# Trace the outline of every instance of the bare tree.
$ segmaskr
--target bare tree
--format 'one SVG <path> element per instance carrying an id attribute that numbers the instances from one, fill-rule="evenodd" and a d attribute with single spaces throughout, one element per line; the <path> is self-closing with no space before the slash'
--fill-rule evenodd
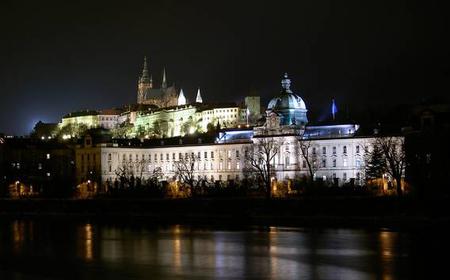
<path id="1" fill-rule="evenodd" d="M 259 178 L 264 184 L 265 191 L 268 198 L 272 197 L 271 178 L 274 174 L 274 170 L 273 161 L 275 157 L 280 151 L 280 143 L 272 137 L 262 137 L 260 138 L 254 138 L 254 145 L 252 145 L 252 150 L 246 152 L 245 159 L 248 170 L 249 169 L 256 173 Z"/>
<path id="2" fill-rule="evenodd" d="M 152 184 L 156 185 L 161 178 L 163 178 L 163 174 L 164 175 L 161 167 L 156 167 L 152 172 L 149 178 L 149 180 Z"/>
<path id="3" fill-rule="evenodd" d="M 147 166 L 146 161 L 143 157 L 141 160 L 136 161 L 134 165 L 135 165 L 135 169 L 138 176 L 137 178 L 142 181 L 143 174 L 145 171 Z"/>
<path id="4" fill-rule="evenodd" d="M 298 138 L 298 141 L 301 154 L 302 159 L 306 164 L 306 166 L 308 169 L 309 176 L 311 183 L 314 179 L 314 175 L 317 169 L 317 152 L 313 146 L 312 141 L 308 139 L 303 138 L 303 135 Z"/>
<path id="5" fill-rule="evenodd" d="M 314 178 L 314 175 L 317 170 L 318 166 L 318 158 L 317 154 L 316 147 L 314 147 L 313 142 L 312 140 L 305 137 L 305 129 L 303 129 L 298 137 L 297 136 L 299 148 L 301 153 L 301 157 L 306 165 L 306 166 L 308 170 L 310 182 L 313 182 Z"/>
<path id="6" fill-rule="evenodd" d="M 121 165 L 115 170 L 116 178 L 120 183 L 122 187 L 128 187 L 133 183 L 134 179 L 134 171 L 130 162 L 123 161 Z"/>
<path id="7" fill-rule="evenodd" d="M 195 195 L 198 188 L 203 181 L 203 179 L 197 178 L 195 176 L 198 166 L 199 162 L 199 158 L 193 153 L 188 153 L 183 157 L 181 157 L 178 161 L 174 162 L 174 168 L 176 176 L 180 179 L 180 181 L 188 185 L 190 189 L 192 194 Z"/>
<path id="8" fill-rule="evenodd" d="M 397 193 L 398 195 L 402 195 L 401 182 L 405 171 L 406 157 L 404 147 L 404 137 L 390 137 L 377 137 L 373 143 L 373 148 L 366 157 L 366 173 L 375 174 L 387 173 L 395 180 Z"/>

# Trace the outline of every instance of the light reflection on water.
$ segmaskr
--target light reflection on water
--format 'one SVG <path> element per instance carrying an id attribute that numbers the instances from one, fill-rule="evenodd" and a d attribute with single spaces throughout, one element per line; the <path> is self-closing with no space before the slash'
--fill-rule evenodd
<path id="1" fill-rule="evenodd" d="M 235 230 L 211 229 L 176 225 L 164 227 L 146 226 L 141 223 L 136 225 L 114 225 L 89 223 L 31 221 L 15 221 L 0 223 L 0 279 L 56 279 L 61 278 L 84 279 L 137 279 L 204 278 L 243 278 L 248 277 L 274 279 L 395 279 L 408 277 L 410 270 L 408 246 L 402 246 L 402 242 L 408 242 L 408 234 L 383 230 L 369 231 L 346 229 L 319 229 L 283 228 L 272 227 Z"/>

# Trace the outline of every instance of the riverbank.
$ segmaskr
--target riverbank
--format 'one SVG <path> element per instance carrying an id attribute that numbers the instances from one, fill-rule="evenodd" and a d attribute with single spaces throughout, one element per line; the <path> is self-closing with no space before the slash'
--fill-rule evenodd
<path id="1" fill-rule="evenodd" d="M 100 199 L 84 200 L 62 199 L 46 199 L 0 200 L 0 215 L 4 217 L 72 219 L 81 218 L 118 221 L 137 220 L 143 220 L 156 223 L 165 223 L 217 225 L 226 224 L 247 225 L 292 226 L 361 227 L 407 227 L 448 226 L 450 222 L 450 202 L 446 199 L 439 199 L 420 201 L 409 198 L 385 197 L 311 197 L 309 198 L 281 199 L 217 198 L 176 199 Z"/>

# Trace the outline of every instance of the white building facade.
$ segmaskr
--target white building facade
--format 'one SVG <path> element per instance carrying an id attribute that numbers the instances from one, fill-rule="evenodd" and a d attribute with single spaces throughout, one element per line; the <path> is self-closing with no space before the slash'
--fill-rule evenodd
<path id="1" fill-rule="evenodd" d="M 252 139 L 246 140 L 216 141 L 216 143 L 202 144 L 191 144 L 185 145 L 181 142 L 177 145 L 160 145 L 152 147 L 131 147 L 115 145 L 105 145 L 100 148 L 101 158 L 101 173 L 103 182 L 116 180 L 118 170 L 125 167 L 131 169 L 134 176 L 145 180 L 151 178 L 156 169 L 160 169 L 163 174 L 162 180 L 169 181 L 176 180 L 176 163 L 190 155 L 194 155 L 196 159 L 194 173 L 198 179 L 205 180 L 212 183 L 218 181 L 225 183 L 231 180 L 239 181 L 249 175 L 244 168 L 249 167 L 247 157 L 257 146 Z M 330 184 L 341 185 L 352 182 L 356 185 L 360 185 L 364 176 L 364 156 L 374 138 L 370 137 L 339 138 L 311 140 L 310 153 L 314 166 L 314 174 L 315 180 L 322 180 Z M 278 181 L 293 180 L 302 180 L 309 176 L 309 171 L 306 161 L 301 152 L 299 138 L 295 136 L 266 136 L 278 143 L 279 149 L 272 162 L 275 177 Z"/>

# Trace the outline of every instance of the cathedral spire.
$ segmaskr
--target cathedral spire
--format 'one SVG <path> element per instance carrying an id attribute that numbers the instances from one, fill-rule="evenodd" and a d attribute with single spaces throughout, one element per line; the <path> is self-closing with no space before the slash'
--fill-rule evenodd
<path id="1" fill-rule="evenodd" d="M 166 74 L 166 70 L 164 66 L 163 72 L 163 76 L 162 83 L 161 87 L 163 88 L 167 88 L 167 83 Z"/>
<path id="2" fill-rule="evenodd" d="M 148 67 L 147 62 L 147 58 L 148 57 L 144 56 L 144 62 L 142 74 L 141 79 L 142 82 L 148 82 L 150 81 Z"/>
<path id="3" fill-rule="evenodd" d="M 187 101 L 186 102 L 186 98 L 183 92 L 183 88 L 182 90 L 181 88 L 180 93 L 178 97 L 178 106 L 181 106 L 186 105 Z"/>
<path id="4" fill-rule="evenodd" d="M 200 92 L 200 88 L 198 88 L 196 99 L 196 103 L 202 103 L 203 102 L 202 99 Z"/>
<path id="5" fill-rule="evenodd" d="M 152 79 L 149 75 L 148 67 L 147 62 L 147 58 L 148 57 L 144 56 L 144 63 L 142 73 L 143 74 L 139 77 L 138 84 L 137 104 L 142 104 L 145 100 L 147 96 L 149 91 L 152 87 Z"/>

